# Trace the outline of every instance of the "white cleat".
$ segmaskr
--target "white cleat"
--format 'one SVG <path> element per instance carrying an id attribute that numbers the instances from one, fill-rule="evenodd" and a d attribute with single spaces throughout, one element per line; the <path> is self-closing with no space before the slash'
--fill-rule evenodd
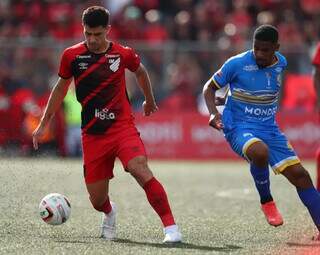
<path id="1" fill-rule="evenodd" d="M 182 242 L 182 235 L 179 230 L 177 225 L 170 225 L 172 226 L 165 227 L 164 230 L 165 237 L 163 241 L 163 243 L 177 243 Z"/>
<path id="2" fill-rule="evenodd" d="M 103 213 L 101 229 L 101 238 L 103 238 L 107 240 L 114 240 L 116 237 L 116 207 L 115 203 L 111 202 L 110 201 L 112 208 L 111 212 L 107 214 Z"/>

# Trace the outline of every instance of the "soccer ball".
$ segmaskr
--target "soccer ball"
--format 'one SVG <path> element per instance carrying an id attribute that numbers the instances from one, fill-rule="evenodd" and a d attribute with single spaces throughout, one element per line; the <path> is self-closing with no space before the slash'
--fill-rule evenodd
<path id="1" fill-rule="evenodd" d="M 41 201 L 39 205 L 39 210 L 40 216 L 44 222 L 45 222 L 51 225 L 58 225 L 62 224 L 67 221 L 70 215 L 71 211 L 71 206 L 69 200 L 63 195 L 56 193 L 53 193 L 46 195 Z"/>

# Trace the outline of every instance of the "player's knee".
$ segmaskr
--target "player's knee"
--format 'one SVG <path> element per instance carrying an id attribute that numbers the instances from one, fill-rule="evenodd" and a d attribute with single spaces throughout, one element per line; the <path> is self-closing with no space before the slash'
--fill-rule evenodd
<path id="1" fill-rule="evenodd" d="M 137 171 L 141 172 L 142 171 L 148 168 L 147 161 L 145 157 L 141 156 L 142 157 L 137 157 L 129 161 L 127 166 L 127 170 L 131 173 L 133 173 Z"/>
<path id="2" fill-rule="evenodd" d="M 137 157 L 128 163 L 127 169 L 130 173 L 139 183 L 143 183 L 151 178 L 152 178 L 152 173 L 149 168 L 145 157 Z"/>
<path id="3" fill-rule="evenodd" d="M 269 152 L 268 147 L 266 146 L 260 146 L 254 151 L 252 159 L 254 163 L 255 164 L 259 166 L 264 166 L 268 164 Z"/>

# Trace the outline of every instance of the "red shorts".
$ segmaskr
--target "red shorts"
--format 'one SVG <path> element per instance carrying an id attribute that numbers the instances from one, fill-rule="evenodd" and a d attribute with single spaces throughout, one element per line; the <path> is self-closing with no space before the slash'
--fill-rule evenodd
<path id="1" fill-rule="evenodd" d="M 118 132 L 106 135 L 94 135 L 84 134 L 82 137 L 84 165 L 84 177 L 86 183 L 93 183 L 100 180 L 109 179 L 113 178 L 113 170 L 116 157 L 118 157 L 122 163 L 124 169 L 126 169 L 128 162 L 132 159 L 138 156 L 146 156 L 145 148 L 139 133 L 134 125 L 133 125 Z"/>

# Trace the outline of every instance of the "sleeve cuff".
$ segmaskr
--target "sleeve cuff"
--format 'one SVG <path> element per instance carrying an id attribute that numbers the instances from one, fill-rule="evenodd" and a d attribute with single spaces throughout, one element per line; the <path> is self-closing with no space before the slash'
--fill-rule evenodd
<path id="1" fill-rule="evenodd" d="M 221 86 L 217 83 L 213 77 L 212 78 L 213 84 L 215 85 L 217 89 L 221 89 Z"/>

